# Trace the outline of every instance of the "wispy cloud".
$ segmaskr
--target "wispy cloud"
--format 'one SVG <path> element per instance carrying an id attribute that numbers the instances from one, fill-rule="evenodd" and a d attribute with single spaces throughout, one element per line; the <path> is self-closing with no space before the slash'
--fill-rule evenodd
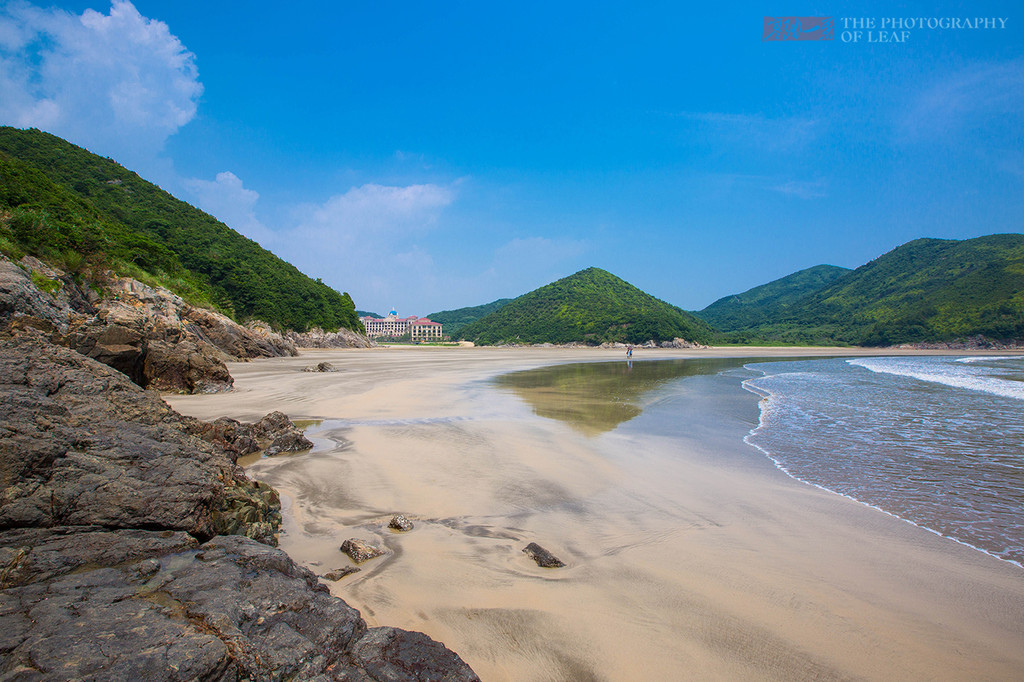
<path id="1" fill-rule="evenodd" d="M 130 165 L 157 153 L 168 137 L 194 118 L 202 90 L 194 57 L 164 23 L 143 17 L 129 1 L 114 0 L 107 15 L 87 8 L 80 16 L 58 9 L 42 9 L 21 1 L 8 4 L 0 10 L 0 122 L 20 127 L 39 127 Z"/>
<path id="2" fill-rule="evenodd" d="M 1008 115 L 1020 117 L 1024 114 L 1024 59 L 1018 59 L 1000 63 L 987 63 L 970 65 L 929 84 L 914 94 L 898 119 L 899 131 L 903 137 L 934 140 L 938 134 L 949 138 L 966 129 L 987 126 L 995 119 Z M 1004 130 L 1005 126 L 997 126 L 997 130 Z"/>
<path id="3" fill-rule="evenodd" d="M 241 179 L 231 172 L 226 171 L 217 174 L 213 181 L 195 178 L 183 180 L 183 184 L 194 199 L 197 206 L 220 220 L 235 230 L 268 248 L 275 242 L 275 234 L 256 217 L 255 207 L 259 197 L 258 192 L 244 187 Z"/>
<path id="4" fill-rule="evenodd" d="M 755 114 L 719 112 L 680 112 L 673 115 L 690 123 L 698 134 L 706 136 L 707 141 L 713 142 L 717 141 L 775 151 L 784 151 L 800 149 L 812 143 L 822 132 L 824 127 L 821 121 L 813 118 L 793 117 L 771 118 L 759 113 Z"/>
<path id="5" fill-rule="evenodd" d="M 768 184 L 767 188 L 778 193 L 803 199 L 810 199 L 821 198 L 827 196 L 827 185 L 824 180 L 804 181 L 790 180 L 779 184 Z"/>

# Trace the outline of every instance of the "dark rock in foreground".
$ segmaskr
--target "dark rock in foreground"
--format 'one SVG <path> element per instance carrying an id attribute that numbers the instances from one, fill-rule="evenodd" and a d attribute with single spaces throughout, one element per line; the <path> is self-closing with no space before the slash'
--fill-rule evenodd
<path id="1" fill-rule="evenodd" d="M 460 657 L 423 635 L 388 628 L 368 630 L 358 612 L 330 594 L 313 573 L 295 564 L 286 554 L 256 540 L 271 542 L 280 520 L 276 491 L 248 479 L 221 444 L 205 436 L 204 424 L 173 412 L 154 391 L 144 391 L 116 370 L 49 342 L 30 328 L 17 337 L 0 337 L 0 511 L 0 680 L 201 680 L 284 679 L 361 680 L 478 680 Z"/>
<path id="2" fill-rule="evenodd" d="M 556 568 L 563 567 L 566 565 L 547 550 L 532 541 L 522 551 L 532 558 L 536 562 L 538 566 L 546 568 Z"/>
<path id="3" fill-rule="evenodd" d="M 0 668 L 5 676 L 23 679 L 218 680 L 311 678 L 320 675 L 329 680 L 478 680 L 457 655 L 422 634 L 386 628 L 367 629 L 358 612 L 330 594 L 311 572 L 294 564 L 283 552 L 238 536 L 222 536 L 200 545 L 186 535 L 138 531 L 108 531 L 69 533 L 54 530 L 34 539 L 35 545 L 12 548 L 29 537 L 0 533 L 3 556 L 25 553 L 20 563 L 50 568 L 46 573 L 21 572 L 21 584 L 7 585 L 0 595 L 0 614 L 6 627 L 0 637 Z M 84 552 L 110 565 L 74 570 L 64 557 Z M 99 533 L 112 536 L 106 552 L 99 555 L 91 546 Z"/>
<path id="4" fill-rule="evenodd" d="M 340 550 L 351 558 L 354 562 L 358 564 L 379 556 L 385 554 L 385 550 L 362 540 L 352 538 L 344 541 L 340 548 Z"/>
<path id="5" fill-rule="evenodd" d="M 323 576 L 325 579 L 333 581 L 338 581 L 347 576 L 361 571 L 360 568 L 353 566 L 348 566 L 330 571 Z"/>
<path id="6" fill-rule="evenodd" d="M 455 682 L 480 679 L 466 666 L 463 670 L 453 670 L 449 660 L 455 655 L 422 633 L 408 632 L 388 627 L 370 629 L 353 647 L 353 660 L 374 680 L 398 682 L 408 680 L 426 680 L 442 682 Z"/>

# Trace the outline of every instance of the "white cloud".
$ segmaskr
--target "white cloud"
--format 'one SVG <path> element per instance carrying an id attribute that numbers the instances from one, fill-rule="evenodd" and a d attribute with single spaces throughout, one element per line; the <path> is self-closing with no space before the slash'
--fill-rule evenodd
<path id="1" fill-rule="evenodd" d="M 196 200 L 197 206 L 220 220 L 233 229 L 258 242 L 266 248 L 271 248 L 275 240 L 274 233 L 258 220 L 254 209 L 260 195 L 255 191 L 244 187 L 241 179 L 232 173 L 226 171 L 217 174 L 214 181 L 193 178 L 184 181 L 183 184 Z"/>
<path id="2" fill-rule="evenodd" d="M 80 16 L 58 9 L 43 9 L 24 2 L 14 2 L 0 12 L 0 122 L 20 127 L 39 127 L 102 154 L 112 156 L 128 166 L 147 162 L 159 152 L 166 139 L 194 117 L 202 90 L 194 57 L 164 23 L 143 17 L 128 0 L 114 0 L 107 15 L 87 8 Z"/>
<path id="3" fill-rule="evenodd" d="M 324 204 L 303 206 L 297 210 L 298 230 L 312 234 L 331 235 L 356 240 L 369 232 L 381 237 L 406 236 L 422 232 L 436 221 L 438 211 L 453 201 L 454 193 L 451 189 L 433 184 L 421 184 L 402 187 L 366 184 L 330 198 Z"/>

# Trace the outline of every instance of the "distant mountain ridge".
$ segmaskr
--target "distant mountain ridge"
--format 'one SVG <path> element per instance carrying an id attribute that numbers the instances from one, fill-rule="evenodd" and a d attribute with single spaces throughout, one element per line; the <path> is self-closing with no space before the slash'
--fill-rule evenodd
<path id="1" fill-rule="evenodd" d="M 758 304 L 757 288 L 716 302 L 698 314 L 727 332 L 723 340 L 738 342 L 774 341 L 794 343 L 836 343 L 878 346 L 925 342 L 947 342 L 979 336 L 996 341 L 1024 341 L 1024 234 L 998 234 L 963 240 L 919 239 L 906 243 L 854 270 L 839 275 L 832 282 L 779 305 L 780 298 L 768 297 Z"/>
<path id="2" fill-rule="evenodd" d="M 441 323 L 445 334 L 453 338 L 457 337 L 465 326 L 482 318 L 498 310 L 513 299 L 509 298 L 502 298 L 486 304 L 450 310 L 439 311 L 426 316 L 433 321 Z"/>
<path id="3" fill-rule="evenodd" d="M 817 292 L 851 271 L 850 269 L 831 265 L 817 265 L 738 294 L 721 298 L 694 315 L 706 321 L 719 330 L 730 331 L 758 326 L 785 315 L 792 306 L 808 295 Z"/>
<path id="4" fill-rule="evenodd" d="M 297 269 L 209 215 L 180 200 L 109 159 L 91 153 L 60 138 L 42 131 L 0 127 L 0 250 L 15 260 L 28 253 L 75 273 L 109 270 L 170 289 L 196 305 L 212 305 L 239 321 L 259 319 L 279 329 L 302 331 L 315 326 L 331 331 L 341 328 L 363 331 L 350 297 L 302 274 Z"/>
<path id="5" fill-rule="evenodd" d="M 650 340 L 663 341 L 679 338 L 698 343 L 707 343 L 713 334 L 710 326 L 681 309 L 659 300 L 606 271 L 596 268 L 588 268 L 516 298 L 495 311 L 463 328 L 461 337 L 482 344 L 521 343 L 580 343 L 595 345 L 607 342 L 643 343 Z"/>

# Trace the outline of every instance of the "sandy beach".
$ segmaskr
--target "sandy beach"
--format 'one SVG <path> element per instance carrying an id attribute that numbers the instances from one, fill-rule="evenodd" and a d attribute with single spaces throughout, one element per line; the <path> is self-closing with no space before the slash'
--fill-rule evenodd
<path id="1" fill-rule="evenodd" d="M 622 360 L 622 351 L 589 349 L 386 348 L 369 350 L 304 351 L 300 357 L 229 364 L 236 390 L 222 395 L 165 395 L 175 410 L 205 419 L 227 416 L 249 421 L 279 409 L 295 420 L 313 420 L 307 432 L 317 445 L 310 453 L 255 460 L 247 470 L 282 491 L 286 519 L 279 546 L 319 575 L 351 563 L 337 548 L 350 536 L 385 545 L 389 554 L 364 563 L 359 572 L 328 585 L 371 623 L 423 631 L 458 652 L 485 680 L 870 679 L 1010 680 L 1024 676 L 1024 570 L 837 495 L 790 479 L 742 438 L 758 423 L 758 399 L 729 374 L 695 372 L 678 393 L 681 438 L 661 439 L 644 433 L 642 413 L 623 428 L 594 427 L 545 416 L 545 397 L 500 387 L 492 379 L 504 373 L 566 363 Z M 831 349 L 713 349 L 689 351 L 637 351 L 635 362 L 668 358 L 787 357 L 866 353 Z M 567 563 L 562 569 L 540 569 L 520 550 L 535 541 Z M 398 512 L 410 517 L 416 528 L 401 534 L 387 530 L 387 521 Z M 323 361 L 336 365 L 337 373 L 305 373 L 301 368 Z M 631 399 L 640 409 L 656 392 Z"/>

